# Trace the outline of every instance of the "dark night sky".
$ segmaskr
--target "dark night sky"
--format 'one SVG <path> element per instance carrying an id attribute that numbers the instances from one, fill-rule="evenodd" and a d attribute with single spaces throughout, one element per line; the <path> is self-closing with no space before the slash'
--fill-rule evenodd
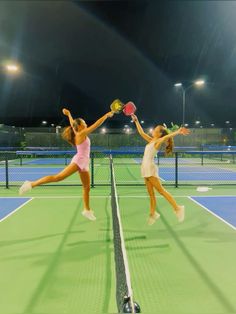
<path id="1" fill-rule="evenodd" d="M 172 86 L 177 80 L 190 84 L 194 79 L 204 78 L 208 84 L 201 89 L 191 88 L 187 94 L 186 121 L 192 124 L 198 118 L 205 127 L 214 122 L 219 126 L 224 126 L 226 120 L 231 120 L 231 126 L 236 126 L 236 2 L 218 1 L 95 1 L 71 1 L 0 1 L 0 60 L 12 59 L 17 60 L 23 67 L 22 73 L 16 77 L 8 77 L 1 67 L 0 80 L 0 123 L 15 125 L 39 125 L 42 118 L 56 124 L 62 122 L 61 107 L 68 106 L 75 116 L 83 116 L 87 121 L 92 121 L 109 109 L 109 105 L 115 97 L 125 101 L 133 100 L 138 108 L 138 115 L 149 124 L 174 121 L 181 124 L 182 114 L 182 102 L 181 93 Z M 127 121 L 121 114 L 116 120 Z"/>

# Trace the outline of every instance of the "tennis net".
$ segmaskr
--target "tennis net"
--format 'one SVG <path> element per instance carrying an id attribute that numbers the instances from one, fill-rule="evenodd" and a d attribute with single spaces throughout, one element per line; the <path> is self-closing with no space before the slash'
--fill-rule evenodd
<path id="1" fill-rule="evenodd" d="M 114 170 L 112 155 L 110 155 L 110 160 L 111 182 L 111 206 L 112 210 L 113 230 L 114 252 L 115 261 L 116 277 L 116 297 L 117 305 L 119 313 L 124 313 L 124 305 L 128 303 L 130 309 L 130 313 L 137 313 L 135 309 L 135 305 L 133 300 L 133 296 L 128 262 L 124 239 L 123 231 L 120 214 L 116 184 Z"/>

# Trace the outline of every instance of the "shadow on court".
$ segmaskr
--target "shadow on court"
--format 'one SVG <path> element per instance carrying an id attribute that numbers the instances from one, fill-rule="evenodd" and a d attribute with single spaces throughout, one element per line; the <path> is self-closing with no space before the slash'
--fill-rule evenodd
<path id="1" fill-rule="evenodd" d="M 189 251 L 181 239 L 181 235 L 174 231 L 171 226 L 165 218 L 163 214 L 162 215 L 162 221 L 165 226 L 167 230 L 174 240 L 179 248 L 192 266 L 205 283 L 215 296 L 218 302 L 220 302 L 225 309 L 226 310 L 230 313 L 235 313 L 236 309 L 234 305 L 229 301 L 225 294 L 214 282 L 208 275 L 204 269 L 196 260 Z"/>

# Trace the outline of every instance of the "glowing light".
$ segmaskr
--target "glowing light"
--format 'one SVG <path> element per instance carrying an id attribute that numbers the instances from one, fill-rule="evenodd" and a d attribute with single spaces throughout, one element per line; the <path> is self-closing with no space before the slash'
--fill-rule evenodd
<path id="1" fill-rule="evenodd" d="M 45 121 L 42 121 L 43 126 L 44 125 L 47 125 L 47 121 L 43 120 Z"/>
<path id="2" fill-rule="evenodd" d="M 145 121 L 141 120 L 141 124 L 144 124 L 144 122 Z"/>
<path id="3" fill-rule="evenodd" d="M 15 64 L 11 63 L 13 64 L 8 63 L 10 64 L 6 64 L 5 66 L 5 70 L 9 73 L 17 73 L 21 70 L 20 69 L 19 65 Z"/>
<path id="4" fill-rule="evenodd" d="M 101 131 L 104 135 L 107 131 L 106 128 L 102 128 Z"/>
<path id="5" fill-rule="evenodd" d="M 203 80 L 198 80 L 194 82 L 195 85 L 200 86 L 204 85 L 205 83 L 205 81 Z"/>
<path id="6" fill-rule="evenodd" d="M 182 83 L 180 82 L 176 83 L 173 85 L 176 87 L 182 87 Z"/>

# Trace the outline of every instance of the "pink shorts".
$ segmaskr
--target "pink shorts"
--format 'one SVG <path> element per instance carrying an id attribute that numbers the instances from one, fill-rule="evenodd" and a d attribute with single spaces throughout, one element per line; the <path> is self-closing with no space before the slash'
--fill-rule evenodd
<path id="1" fill-rule="evenodd" d="M 75 155 L 72 159 L 70 163 L 70 164 L 75 163 L 78 167 L 78 171 L 81 172 L 85 172 L 89 171 L 89 158 L 80 157 L 77 155 Z"/>

